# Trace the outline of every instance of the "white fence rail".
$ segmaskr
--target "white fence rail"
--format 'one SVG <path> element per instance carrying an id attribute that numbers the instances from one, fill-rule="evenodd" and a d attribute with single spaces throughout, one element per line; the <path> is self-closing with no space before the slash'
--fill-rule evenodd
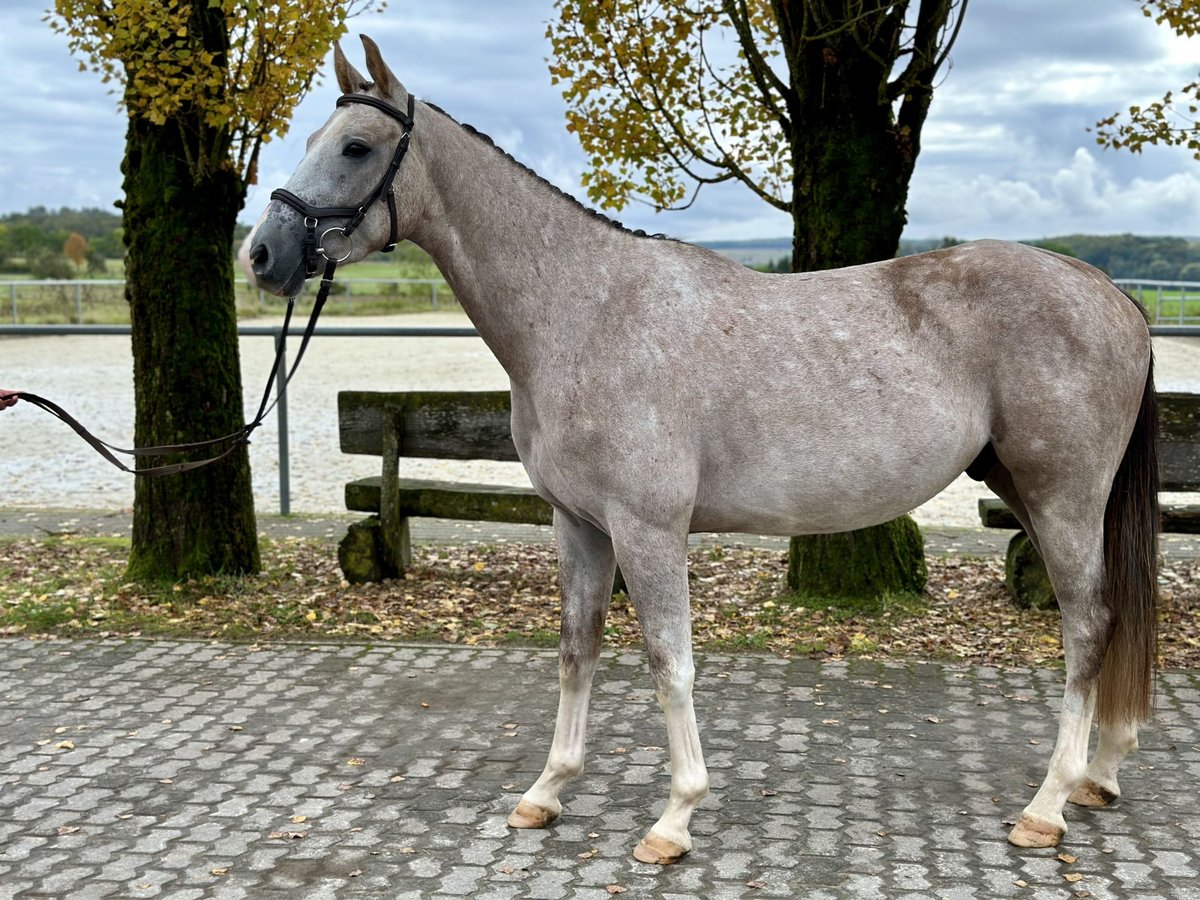
<path id="1" fill-rule="evenodd" d="M 32 322 L 69 324 L 114 323 L 124 315 L 124 280 L 0 280 L 0 297 L 7 300 L 6 319 L 14 325 Z M 1154 323 L 1182 325 L 1200 324 L 1200 282 L 1120 278 L 1113 281 L 1144 304 Z M 439 302 L 453 301 L 453 296 L 445 282 L 439 279 L 400 279 L 348 278 L 338 280 L 330 299 L 352 305 L 392 300 L 400 296 L 412 299 L 415 295 L 413 288 L 428 289 L 417 292 L 427 297 L 430 308 L 439 309 Z M 269 313 L 282 308 L 283 301 L 250 287 L 243 280 L 235 284 L 239 311 L 244 314 Z M 316 293 L 314 280 L 305 293 Z"/>
<path id="2" fill-rule="evenodd" d="M 0 280 L 0 301 L 6 308 L 2 316 L 11 324 L 47 323 L 70 324 L 109 324 L 128 320 L 124 294 L 125 281 L 121 279 L 82 279 L 74 280 Z M 330 297 L 330 302 L 350 305 L 391 301 L 402 298 L 428 303 L 430 308 L 438 309 L 440 303 L 454 302 L 453 294 L 442 279 L 415 279 L 339 278 Z M 242 280 L 236 280 L 235 293 L 239 311 L 243 314 L 270 313 L 281 309 L 284 301 L 251 287 Z M 316 283 L 314 279 L 303 293 L 315 295 Z"/>
<path id="3" fill-rule="evenodd" d="M 1187 325 L 1200 323 L 1200 282 L 1144 279 L 1113 279 L 1115 283 L 1132 296 L 1141 301 L 1156 324 L 1165 325 Z"/>

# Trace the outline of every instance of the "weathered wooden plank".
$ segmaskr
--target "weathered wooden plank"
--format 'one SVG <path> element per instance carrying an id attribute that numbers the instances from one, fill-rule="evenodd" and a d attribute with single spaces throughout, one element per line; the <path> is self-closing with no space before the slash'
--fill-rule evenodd
<path id="1" fill-rule="evenodd" d="M 1160 439 L 1159 445 L 1160 477 L 1163 490 L 1176 491 L 1200 491 L 1200 394 L 1162 392 L 1157 395 L 1159 403 Z"/>
<path id="2" fill-rule="evenodd" d="M 1191 534 L 1200 534 L 1200 505 L 1168 505 L 1161 508 L 1162 531 L 1166 533 Z M 1002 500 L 992 498 L 979 499 L 979 510 L 982 523 L 985 527 L 1001 529 L 1020 529 L 1021 525 Z"/>
<path id="3" fill-rule="evenodd" d="M 1192 534 L 1200 534 L 1200 505 L 1173 505 L 1162 507 L 1162 531 L 1169 533 Z"/>
<path id="4" fill-rule="evenodd" d="M 428 517 L 472 521 L 486 521 L 549 525 L 552 521 L 552 508 L 530 488 L 446 482 L 420 479 L 397 479 L 396 511 L 401 516 Z M 347 508 L 354 511 L 378 512 L 381 499 L 381 477 L 370 477 L 346 484 L 345 495 Z"/>
<path id="5" fill-rule="evenodd" d="M 511 435 L 511 399 L 508 391 L 478 392 L 385 392 L 343 391 L 338 394 L 340 443 L 343 453 L 382 455 L 383 410 L 390 408 L 398 409 L 401 426 L 399 456 L 447 459 L 487 459 L 509 461 L 519 461 Z"/>
<path id="6" fill-rule="evenodd" d="M 997 498 L 983 498 L 978 501 L 978 508 L 982 524 L 986 527 L 1001 529 L 1018 529 L 1022 527 L 1015 516 L 1003 501 Z"/>

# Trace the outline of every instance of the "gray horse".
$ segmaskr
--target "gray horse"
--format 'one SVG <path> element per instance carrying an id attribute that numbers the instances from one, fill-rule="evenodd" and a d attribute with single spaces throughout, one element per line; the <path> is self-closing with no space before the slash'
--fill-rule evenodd
<path id="1" fill-rule="evenodd" d="M 831 533 L 877 524 L 914 509 L 969 469 L 1007 502 L 1041 551 L 1061 605 L 1067 672 L 1058 736 L 1046 779 L 1008 837 L 1020 846 L 1054 846 L 1066 832 L 1063 804 L 1106 805 L 1118 796 L 1117 765 L 1137 744 L 1137 725 L 1149 714 L 1155 654 L 1156 430 L 1150 337 L 1141 309 L 1099 272 L 1078 261 L 1027 246 L 985 241 L 902 259 L 820 273 L 766 276 L 692 245 L 627 230 L 585 208 L 436 107 L 415 102 L 364 36 L 369 81 L 335 51 L 340 90 L 361 99 L 341 105 L 317 133 L 286 188 L 293 201 L 272 203 L 253 237 L 252 264 L 260 286 L 285 296 L 297 293 L 306 275 L 304 237 L 322 215 L 346 224 L 345 207 L 382 180 L 402 138 L 409 152 L 395 177 L 394 203 L 374 192 L 353 235 L 323 238 L 354 261 L 400 237 L 429 252 L 512 382 L 512 436 L 534 487 L 552 505 L 561 566 L 560 704 L 548 762 L 507 821 L 515 828 L 543 827 L 560 814 L 560 789 L 583 770 L 587 708 L 617 564 L 625 575 L 647 646 L 651 676 L 667 722 L 672 782 L 664 812 L 633 852 L 639 860 L 670 864 L 692 848 L 688 821 L 709 787 L 694 711 L 686 546 L 689 532 Z M 1094 714 L 1100 723 L 1098 750 L 1089 766 L 1086 753 Z"/>

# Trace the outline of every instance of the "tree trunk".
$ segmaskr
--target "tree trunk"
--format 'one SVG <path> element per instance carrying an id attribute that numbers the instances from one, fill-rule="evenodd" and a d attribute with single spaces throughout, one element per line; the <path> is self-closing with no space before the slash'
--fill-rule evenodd
<path id="1" fill-rule="evenodd" d="M 792 538 L 787 579 L 790 588 L 800 593 L 827 598 L 867 598 L 893 593 L 920 593 L 925 587 L 927 577 L 923 537 L 916 523 L 908 515 L 877 526 L 846 533 Z"/>
<path id="2" fill-rule="evenodd" d="M 894 258 L 906 220 L 906 197 L 917 153 L 919 131 L 929 104 L 926 97 L 915 122 L 912 106 L 898 119 L 885 91 L 893 56 L 885 51 L 891 40 L 882 28 L 875 52 L 865 52 L 850 32 L 836 32 L 823 41 L 794 40 L 789 48 L 792 78 L 798 102 L 789 112 L 797 126 L 792 147 L 794 172 L 792 209 L 794 224 L 793 271 L 812 271 Z M 921 591 L 925 582 L 924 540 L 912 519 L 908 515 L 889 523 L 847 534 L 798 536 L 791 539 L 788 583 L 797 591 L 831 597 Z M 807 34 L 822 30 L 820 26 L 809 23 Z"/>
<path id="3" fill-rule="evenodd" d="M 131 116 L 124 163 L 124 239 L 127 246 L 126 293 L 132 320 L 137 446 L 184 443 L 230 434 L 244 423 L 231 260 L 234 223 L 242 198 L 237 174 L 221 165 L 196 181 L 188 164 L 183 122 L 170 119 L 162 126 Z M 198 470 L 164 478 L 137 478 L 135 490 L 133 536 L 127 578 L 169 582 L 210 573 L 252 573 L 260 568 L 247 448 L 243 446 L 220 462 Z"/>

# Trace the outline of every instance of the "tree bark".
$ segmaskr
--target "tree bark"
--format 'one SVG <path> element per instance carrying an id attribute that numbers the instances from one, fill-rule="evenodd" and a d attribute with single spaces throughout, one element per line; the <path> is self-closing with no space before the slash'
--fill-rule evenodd
<path id="1" fill-rule="evenodd" d="M 792 538 L 787 579 L 789 587 L 803 594 L 825 598 L 862 598 L 902 593 L 909 594 L 923 592 L 927 578 L 923 537 L 912 517 L 905 516 L 877 526 L 846 533 Z"/>
<path id="2" fill-rule="evenodd" d="M 235 432 L 244 422 L 231 261 L 235 219 L 243 197 L 239 177 L 228 166 L 217 165 L 197 178 L 184 117 L 156 125 L 145 119 L 130 117 L 124 163 L 123 227 L 126 246 L 126 296 L 131 312 L 136 410 L 135 440 L 138 447 L 199 441 Z M 211 573 L 256 573 L 260 565 L 247 449 L 243 445 L 223 461 L 195 471 L 162 478 L 136 479 L 132 546 L 126 577 L 137 580 L 172 581 Z M 166 457 L 154 463 L 177 461 Z"/>

